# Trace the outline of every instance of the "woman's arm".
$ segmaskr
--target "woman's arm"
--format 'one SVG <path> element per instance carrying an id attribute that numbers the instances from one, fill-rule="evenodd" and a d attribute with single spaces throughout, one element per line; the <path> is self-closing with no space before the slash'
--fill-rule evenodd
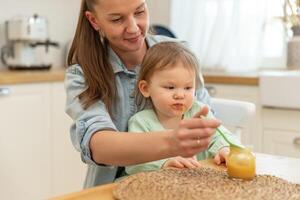
<path id="1" fill-rule="evenodd" d="M 123 165 L 130 165 L 162 159 L 175 156 L 190 157 L 206 149 L 210 142 L 210 137 L 214 134 L 215 130 L 220 124 L 219 120 L 209 119 L 204 120 L 199 117 L 181 121 L 177 130 L 168 130 L 163 132 L 152 132 L 148 134 L 132 133 L 123 133 L 111 131 L 101 131 L 94 134 L 90 141 L 90 148 L 92 153 L 92 157 L 95 162 L 100 163 L 125 166 Z M 207 107 L 197 114 L 199 115 L 204 115 L 208 112 Z M 200 138 L 201 143 L 196 142 Z"/>
<path id="2" fill-rule="evenodd" d="M 157 160 L 164 158 L 177 156 L 190 157 L 205 149 L 209 143 L 210 137 L 215 131 L 215 129 L 220 123 L 216 120 L 204 120 L 197 118 L 181 121 L 178 129 L 161 133 L 143 134 L 118 132 L 116 127 L 106 110 L 103 102 L 99 101 L 92 105 L 87 109 L 83 109 L 78 97 L 86 88 L 84 76 L 80 66 L 75 65 L 68 68 L 66 73 L 65 84 L 67 94 L 66 111 L 74 121 L 70 131 L 73 145 L 81 154 L 83 161 L 89 164 L 112 164 L 121 166 L 134 164 Z M 196 142 L 200 137 L 201 145 Z"/>

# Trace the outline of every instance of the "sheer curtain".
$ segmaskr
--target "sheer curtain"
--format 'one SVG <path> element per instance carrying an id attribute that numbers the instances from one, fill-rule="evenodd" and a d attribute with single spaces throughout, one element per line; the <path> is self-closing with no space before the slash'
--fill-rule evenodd
<path id="1" fill-rule="evenodd" d="M 171 5 L 170 28 L 174 31 L 178 38 L 186 40 L 199 58 L 203 68 L 210 69 L 225 69 L 231 71 L 252 71 L 261 66 L 263 58 L 263 47 L 265 36 L 265 25 L 268 14 L 268 6 L 277 0 L 209 0 L 171 0 Z"/>

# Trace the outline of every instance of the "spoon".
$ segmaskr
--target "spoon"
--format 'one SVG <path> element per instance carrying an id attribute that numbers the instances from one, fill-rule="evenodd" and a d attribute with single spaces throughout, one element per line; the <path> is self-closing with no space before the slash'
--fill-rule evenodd
<path id="1" fill-rule="evenodd" d="M 224 133 L 218 128 L 216 128 L 216 130 L 224 139 L 230 146 L 231 147 L 242 149 L 243 149 L 245 148 L 241 145 L 230 142 L 230 141 Z"/>
<path id="2" fill-rule="evenodd" d="M 240 145 L 241 144 L 237 144 L 230 142 L 230 141 L 224 133 L 218 128 L 216 128 L 216 130 L 223 138 L 230 146 L 231 147 L 239 148 L 240 149 L 244 149 L 244 146 Z M 206 119 L 208 118 L 204 116 L 200 116 L 202 117 L 201 118 Z"/>
<path id="3" fill-rule="evenodd" d="M 216 128 L 216 130 L 224 139 L 230 146 L 231 147 L 237 148 L 240 149 L 244 149 L 244 146 L 237 144 L 235 144 L 231 142 L 230 141 L 224 133 L 218 128 Z M 182 117 L 183 115 L 184 114 L 186 110 L 185 106 L 182 107 L 182 113 L 183 111 Z M 202 115 L 201 117 L 200 115 L 200 118 L 205 119 L 207 119 L 207 117 Z"/>

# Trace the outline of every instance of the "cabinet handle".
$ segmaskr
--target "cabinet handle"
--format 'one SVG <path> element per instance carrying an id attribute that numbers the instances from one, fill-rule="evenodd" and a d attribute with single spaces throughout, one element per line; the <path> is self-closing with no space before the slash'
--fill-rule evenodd
<path id="1" fill-rule="evenodd" d="M 214 97 L 217 93 L 217 91 L 215 87 L 213 86 L 205 86 L 205 87 L 207 90 L 210 96 Z"/>
<path id="2" fill-rule="evenodd" d="M 296 137 L 293 141 L 294 145 L 300 146 L 300 137 Z"/>
<path id="3" fill-rule="evenodd" d="M 7 96 L 11 93 L 11 89 L 9 88 L 0 88 L 0 97 Z"/>

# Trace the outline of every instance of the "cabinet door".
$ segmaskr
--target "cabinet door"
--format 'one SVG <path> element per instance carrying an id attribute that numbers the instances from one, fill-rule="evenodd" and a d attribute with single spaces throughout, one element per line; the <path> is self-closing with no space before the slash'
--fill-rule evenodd
<path id="1" fill-rule="evenodd" d="M 280 155 L 300 158 L 300 131 L 297 132 L 295 131 L 278 130 L 266 129 L 264 132 L 264 143 L 263 148 L 264 146 L 264 152 L 272 154 Z"/>
<path id="2" fill-rule="evenodd" d="M 27 199 L 44 199 L 50 195 L 50 154 L 49 111 L 49 84 L 24 84 L 26 85 L 8 86 L 0 86 L 0 88 L 8 88 L 11 92 L 0 96 L 0 123 L 1 127 L 0 138 L 0 156 L 1 160 L 0 169 L 0 199 L 8 199 L 12 200 Z"/>
<path id="3" fill-rule="evenodd" d="M 81 160 L 80 153 L 76 151 L 71 142 L 69 130 L 72 122 L 71 118 L 64 111 L 65 107 L 66 95 L 65 96 L 64 86 L 62 82 L 58 82 L 56 83 L 52 83 L 51 88 L 51 123 L 52 141 L 51 148 L 53 161 L 52 164 L 52 170 L 53 174 L 52 179 L 52 196 L 55 196 L 72 192 L 80 190 L 83 188 L 84 179 L 86 174 L 86 166 Z"/>
<path id="4" fill-rule="evenodd" d="M 300 158 L 300 126 L 299 122 L 300 116 L 300 110 L 293 110 L 274 108 L 264 108 L 263 111 L 264 139 L 263 143 L 264 149 L 266 153 L 278 154 L 280 155 L 296 157 Z"/>

